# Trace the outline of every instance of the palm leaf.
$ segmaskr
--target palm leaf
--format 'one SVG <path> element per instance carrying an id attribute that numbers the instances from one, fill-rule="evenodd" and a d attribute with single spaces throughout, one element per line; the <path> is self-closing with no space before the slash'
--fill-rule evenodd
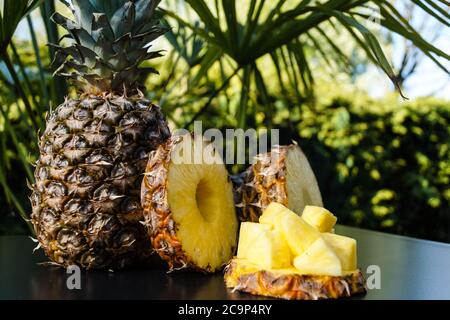
<path id="1" fill-rule="evenodd" d="M 0 51 L 5 51 L 20 21 L 27 15 L 44 0 L 0 0 Z"/>
<path id="2" fill-rule="evenodd" d="M 348 72 L 352 66 L 350 57 L 325 30 L 324 26 L 329 23 L 339 32 L 346 30 L 355 44 L 365 52 L 368 60 L 382 70 L 398 88 L 398 82 L 390 61 L 378 39 L 379 33 L 372 32 L 366 25 L 370 16 L 364 13 L 369 7 L 378 6 L 381 26 L 388 31 L 393 32 L 410 41 L 440 67 L 448 72 L 439 58 L 450 60 L 449 55 L 424 39 L 397 10 L 390 0 L 327 0 L 319 2 L 310 0 L 300 0 L 293 4 L 286 0 L 269 1 L 261 0 L 248 0 L 247 12 L 241 12 L 240 2 L 233 0 L 185 0 L 189 7 L 188 12 L 195 12 L 200 23 L 194 24 L 179 16 L 175 10 L 165 10 L 165 15 L 194 32 L 205 41 L 206 54 L 201 58 L 199 71 L 194 78 L 193 84 L 199 84 L 202 77 L 207 79 L 209 70 L 218 62 L 231 58 L 234 64 L 245 70 L 248 68 L 253 71 L 242 74 L 241 85 L 248 89 L 253 86 L 259 90 L 268 89 L 261 80 L 261 72 L 256 67 L 260 58 L 270 55 L 283 95 L 288 95 L 286 84 L 292 88 L 301 103 L 314 89 L 314 74 L 310 65 L 311 59 L 320 56 L 327 65 L 331 66 L 335 60 L 338 67 Z M 445 25 L 449 26 L 449 14 L 444 0 L 412 0 L 425 13 Z M 235 116 L 241 125 L 248 114 L 246 105 L 249 101 L 247 91 L 241 90 L 238 110 Z M 271 94 L 266 90 L 259 98 L 267 97 Z M 316 50 L 306 50 L 310 44 Z M 254 74 L 253 78 L 246 74 Z"/>

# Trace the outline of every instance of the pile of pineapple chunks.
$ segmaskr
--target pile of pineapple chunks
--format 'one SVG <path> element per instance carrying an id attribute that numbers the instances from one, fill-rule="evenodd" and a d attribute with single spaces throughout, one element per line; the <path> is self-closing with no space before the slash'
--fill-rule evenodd
<path id="1" fill-rule="evenodd" d="M 351 238 L 335 234 L 333 229 L 337 219 L 332 213 L 322 207 L 306 206 L 301 217 L 281 204 L 273 202 L 268 206 L 259 219 L 259 223 L 245 222 L 241 224 L 237 256 L 238 259 L 244 259 L 264 270 L 285 269 L 292 269 L 301 274 L 312 275 L 318 275 L 339 276 L 357 269 L 356 240 Z"/>

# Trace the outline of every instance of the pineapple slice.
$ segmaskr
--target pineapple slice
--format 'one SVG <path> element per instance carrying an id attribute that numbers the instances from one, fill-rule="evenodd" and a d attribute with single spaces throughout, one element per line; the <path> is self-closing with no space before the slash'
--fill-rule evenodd
<path id="1" fill-rule="evenodd" d="M 315 241 L 320 237 L 320 233 L 312 226 L 292 211 L 278 203 L 271 203 L 266 209 L 263 214 L 259 219 L 260 223 L 271 225 L 281 233 L 294 256 L 299 256 Z"/>
<path id="2" fill-rule="evenodd" d="M 332 231 L 337 220 L 337 217 L 332 214 L 331 212 L 324 208 L 317 206 L 313 206 L 307 205 L 304 210 L 301 217 L 307 222 L 318 229 L 321 232 L 330 232 Z"/>
<path id="3" fill-rule="evenodd" d="M 329 246 L 331 246 L 341 262 L 342 268 L 344 270 L 351 271 L 357 269 L 357 243 L 355 239 L 331 233 L 325 233 L 321 234 Z"/>
<path id="4" fill-rule="evenodd" d="M 291 265 L 291 260 L 289 248 L 282 237 L 279 232 L 268 225 L 248 222 L 241 223 L 237 257 L 241 259 L 245 259 L 266 269 L 276 269 L 288 267 Z"/>
<path id="5" fill-rule="evenodd" d="M 226 168 L 219 153 L 212 149 L 209 141 L 204 141 L 202 136 L 189 135 L 173 136 L 150 156 L 141 190 L 141 198 L 145 220 L 154 249 L 163 259 L 167 261 L 171 270 L 177 269 L 190 268 L 204 272 L 214 272 L 219 270 L 231 259 L 234 254 L 237 242 L 238 223 L 234 207 L 232 185 Z M 211 153 L 199 154 L 197 146 L 203 147 L 203 150 L 211 149 Z"/>
<path id="6" fill-rule="evenodd" d="M 338 257 L 333 250 L 322 237 L 319 237 L 308 249 L 299 256 L 294 259 L 294 266 L 303 274 L 317 275 L 342 276 L 342 268 L 341 263 Z"/>

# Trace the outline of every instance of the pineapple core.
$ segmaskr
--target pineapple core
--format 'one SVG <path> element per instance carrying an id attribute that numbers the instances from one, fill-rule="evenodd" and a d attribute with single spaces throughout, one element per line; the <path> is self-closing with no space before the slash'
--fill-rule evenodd
<path id="1" fill-rule="evenodd" d="M 279 232 L 268 225 L 248 222 L 241 223 L 237 257 L 240 259 L 245 259 L 265 269 L 277 269 L 289 267 L 291 265 L 290 252 L 289 248 Z"/>
<path id="2" fill-rule="evenodd" d="M 310 245 L 320 237 L 320 232 L 306 222 L 296 214 L 279 203 L 271 203 L 263 213 L 259 220 L 260 223 L 265 224 L 269 224 L 279 231 L 287 243 L 294 255 L 297 256 L 301 255 Z"/>
<path id="3" fill-rule="evenodd" d="M 208 269 L 217 269 L 232 256 L 236 247 L 236 238 L 238 225 L 234 207 L 232 188 L 226 169 L 222 161 L 218 158 L 216 163 L 210 164 L 210 162 L 197 164 L 171 162 L 169 167 L 167 187 L 168 202 L 172 213 L 172 217 L 175 222 L 177 236 L 182 244 L 182 248 L 186 255 L 190 257 L 198 267 Z M 221 157 L 218 153 L 214 153 L 212 157 Z"/>
<path id="4" fill-rule="evenodd" d="M 321 232 L 331 232 L 333 228 L 336 223 L 337 219 L 331 212 L 324 208 L 316 206 L 311 206 L 307 205 L 304 210 L 301 217 L 307 222 L 311 225 L 315 227 Z"/>

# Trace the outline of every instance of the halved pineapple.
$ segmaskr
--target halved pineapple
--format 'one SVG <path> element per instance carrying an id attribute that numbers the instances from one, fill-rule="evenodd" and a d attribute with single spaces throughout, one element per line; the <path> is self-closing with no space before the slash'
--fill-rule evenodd
<path id="1" fill-rule="evenodd" d="M 179 269 L 188 267 L 207 272 L 213 272 L 219 270 L 233 255 L 236 247 L 238 226 L 234 206 L 232 186 L 227 171 L 219 154 L 212 148 L 210 143 L 199 136 L 194 136 L 188 135 L 172 137 L 155 152 L 151 154 L 143 181 L 141 192 L 141 199 L 144 210 L 145 222 L 148 228 L 153 247 L 163 259 L 168 262 L 170 269 Z"/>
<path id="2" fill-rule="evenodd" d="M 305 155 L 297 144 L 285 146 L 274 146 L 271 152 L 256 155 L 256 163 L 247 169 L 242 175 L 242 183 L 237 183 L 236 192 L 236 197 L 239 199 L 237 205 L 239 217 L 240 221 L 247 221 L 256 222 L 268 205 L 272 202 L 277 202 L 283 204 L 293 211 L 300 215 L 306 205 L 313 205 L 322 206 L 322 199 L 318 184 L 313 171 Z"/>
<path id="3" fill-rule="evenodd" d="M 282 237 L 278 230 L 274 229 L 269 225 L 247 222 L 241 223 L 238 246 L 237 257 L 241 259 L 245 259 L 266 269 L 272 269 L 285 268 L 291 266 L 291 256 L 289 248 Z"/>
<path id="4" fill-rule="evenodd" d="M 346 272 L 340 276 L 312 275 L 305 275 L 293 267 L 281 269 L 265 269 L 244 259 L 238 259 L 234 258 L 229 264 L 226 269 L 224 277 L 225 283 L 228 288 L 253 294 L 288 299 L 296 299 L 311 300 L 347 297 L 356 294 L 365 292 L 364 279 L 362 273 L 358 270 L 351 272 Z"/>
<path id="5" fill-rule="evenodd" d="M 337 218 L 331 212 L 326 209 L 322 207 L 316 206 L 311 206 L 309 205 L 305 207 L 301 216 L 306 222 L 315 227 L 321 232 L 331 232 L 336 224 Z"/>
<path id="6" fill-rule="evenodd" d="M 263 213 L 259 220 L 260 223 L 272 225 L 275 229 L 279 230 L 292 251 L 293 255 L 298 256 L 302 254 L 310 245 L 320 237 L 320 233 L 313 227 L 292 211 L 278 203 L 271 203 Z"/>
<path id="7" fill-rule="evenodd" d="M 321 236 L 311 245 L 302 254 L 295 258 L 293 263 L 296 269 L 298 269 L 302 274 L 317 275 L 321 275 L 338 276 L 342 275 L 342 268 L 341 263 L 338 257 L 330 246 L 326 242 Z"/>
<path id="8" fill-rule="evenodd" d="M 357 269 L 357 243 L 355 239 L 331 233 L 323 233 L 322 236 L 330 247 L 332 248 L 338 257 L 341 262 L 342 269 L 350 271 Z"/>

